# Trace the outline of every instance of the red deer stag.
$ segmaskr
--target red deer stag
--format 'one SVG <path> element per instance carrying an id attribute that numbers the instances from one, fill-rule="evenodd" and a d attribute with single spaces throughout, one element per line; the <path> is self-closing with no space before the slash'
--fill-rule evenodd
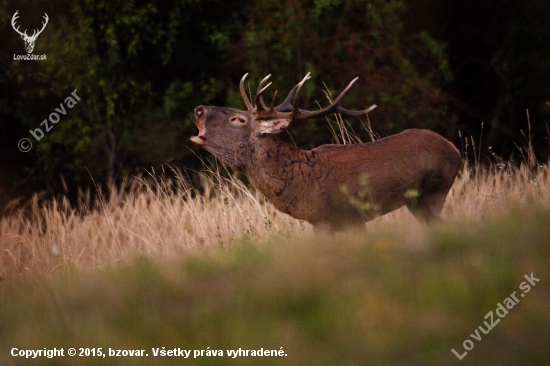
<path id="1" fill-rule="evenodd" d="M 365 222 L 406 205 L 410 212 L 420 221 L 429 223 L 439 219 L 447 194 L 453 183 L 460 164 L 460 153 L 448 140 L 429 130 L 411 129 L 373 142 L 347 145 L 323 145 L 311 150 L 302 150 L 286 143 L 273 135 L 286 129 L 291 121 L 303 120 L 335 113 L 350 116 L 356 116 L 367 113 L 376 106 L 360 111 L 353 111 L 342 108 L 340 103 L 357 78 L 351 81 L 329 107 L 310 112 L 296 107 L 297 96 L 303 84 L 309 78 L 309 74 L 292 89 L 282 104 L 274 106 L 275 94 L 269 108 L 263 100 L 262 94 L 271 83 L 266 85 L 269 75 L 260 82 L 253 105 L 247 96 L 244 87 L 245 74 L 240 83 L 240 92 L 248 110 L 211 106 L 197 106 L 194 111 L 199 133 L 190 140 L 203 147 L 233 169 L 243 171 L 253 185 L 279 210 L 295 218 L 308 221 L 317 230 L 337 231 L 352 226 L 363 226 Z"/>

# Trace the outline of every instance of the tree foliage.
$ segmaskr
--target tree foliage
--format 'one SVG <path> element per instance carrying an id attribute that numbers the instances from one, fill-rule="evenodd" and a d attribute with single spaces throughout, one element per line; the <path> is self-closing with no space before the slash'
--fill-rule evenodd
<path id="1" fill-rule="evenodd" d="M 314 80 L 308 84 L 304 94 L 311 99 L 326 104 L 322 91 L 324 83 L 332 93 L 338 93 L 356 75 L 361 79 L 344 102 L 354 108 L 365 108 L 374 103 L 380 106 L 372 113 L 375 127 L 382 134 L 395 133 L 407 127 L 419 127 L 436 128 L 448 122 L 441 89 L 451 78 L 443 48 L 424 32 L 405 34 L 402 16 L 407 9 L 402 1 L 364 0 L 343 1 L 335 0 L 298 1 L 258 1 L 251 7 L 249 21 L 243 25 L 240 41 L 231 50 L 231 60 L 234 65 L 244 65 L 257 80 L 269 73 L 273 73 L 274 84 L 287 91 L 309 71 L 313 72 Z M 319 139 L 312 139 L 311 133 L 306 130 L 304 139 L 312 144 L 320 143 Z M 293 132 L 301 131 L 301 126 L 293 126 Z M 309 108 L 316 108 L 316 103 L 309 102 Z"/>
<path id="2" fill-rule="evenodd" d="M 375 131 L 384 136 L 410 127 L 431 128 L 456 141 L 459 128 L 465 136 L 477 133 L 482 121 L 489 127 L 487 137 L 494 150 L 511 151 L 523 137 L 519 131 L 526 128 L 525 109 L 530 108 L 536 135 L 543 136 L 550 98 L 550 67 L 548 61 L 550 3 L 541 0 L 496 2 L 412 0 L 236 0 L 167 0 L 94 1 L 88 0 L 30 3 L 9 0 L 0 4 L 0 27 L 2 50 L 0 57 L 0 118 L 2 122 L 0 155 L 25 167 L 26 182 L 36 189 L 45 189 L 53 194 L 62 188 L 62 177 L 70 188 L 92 184 L 91 175 L 98 183 L 121 178 L 170 161 L 186 167 L 198 163 L 187 139 L 196 132 L 191 110 L 198 104 L 213 104 L 243 108 L 237 81 L 249 71 L 250 89 L 255 90 L 258 80 L 272 73 L 272 94 L 277 88 L 279 101 L 308 71 L 314 75 L 301 93 L 299 106 L 313 109 L 328 103 L 325 89 L 335 97 L 354 76 L 361 77 L 342 104 L 354 110 L 378 104 L 369 117 Z M 14 61 L 11 55 L 25 52 L 21 39 L 11 28 L 11 17 L 19 9 L 22 28 L 33 29 L 46 11 L 51 20 L 35 45 L 35 54 L 47 54 L 47 61 Z M 27 154 L 17 151 L 17 141 L 36 128 L 76 88 L 81 99 Z M 325 121 L 311 121 L 291 126 L 292 141 L 304 149 L 331 140 Z M 346 121 L 359 133 L 363 127 L 356 117 Z M 539 158 L 548 141 L 538 138 Z"/>
<path id="3" fill-rule="evenodd" d="M 91 182 L 90 175 L 100 182 L 123 177 L 182 154 L 186 136 L 195 126 L 185 115 L 199 102 L 221 101 L 222 87 L 215 85 L 215 76 L 210 72 L 218 67 L 222 52 L 221 41 L 213 36 L 216 29 L 197 19 L 195 15 L 212 12 L 198 0 L 152 1 L 83 1 L 58 4 L 55 11 L 48 9 L 54 20 L 40 39 L 39 48 L 47 53 L 48 61 L 29 63 L 8 62 L 4 83 L 18 85 L 17 93 L 3 99 L 8 104 L 24 99 L 25 103 L 3 111 L 6 117 L 14 118 L 27 128 L 35 129 L 72 90 L 77 89 L 82 101 L 39 141 L 35 141 L 27 169 L 33 183 L 53 191 L 60 188 L 60 175 L 71 185 L 82 185 Z"/>

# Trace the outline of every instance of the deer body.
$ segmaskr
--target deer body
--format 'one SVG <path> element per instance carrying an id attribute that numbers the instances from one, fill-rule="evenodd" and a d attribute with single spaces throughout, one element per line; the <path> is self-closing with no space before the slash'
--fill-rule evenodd
<path id="1" fill-rule="evenodd" d="M 234 169 L 243 171 L 253 185 L 279 210 L 296 218 L 308 221 L 316 228 L 340 230 L 350 226 L 357 226 L 406 205 L 416 218 L 424 222 L 431 222 L 438 219 L 448 192 L 452 185 L 460 164 L 460 153 L 450 142 L 432 131 L 413 129 L 369 143 L 344 145 L 323 145 L 311 150 L 302 150 L 277 139 L 271 131 L 280 132 L 280 124 L 286 127 L 293 117 L 272 113 L 266 121 L 259 118 L 257 113 L 229 108 L 198 106 L 195 111 L 200 134 L 191 140 L 202 146 Z M 288 104 L 279 109 L 289 109 Z M 352 112 L 340 108 L 340 112 Z M 269 110 L 277 112 L 273 106 Z M 258 103 L 264 103 L 258 97 Z"/>

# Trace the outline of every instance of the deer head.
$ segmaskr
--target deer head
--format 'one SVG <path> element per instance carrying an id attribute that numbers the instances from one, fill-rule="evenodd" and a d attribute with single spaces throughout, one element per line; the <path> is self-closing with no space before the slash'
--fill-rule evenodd
<path id="1" fill-rule="evenodd" d="M 42 24 L 42 29 L 38 30 L 34 30 L 32 35 L 30 36 L 27 35 L 27 29 L 23 32 L 19 31 L 19 26 L 16 27 L 16 21 L 19 16 L 17 10 L 11 19 L 11 24 L 14 30 L 19 34 L 20 34 L 25 43 L 25 46 L 27 53 L 32 53 L 34 48 L 35 42 L 37 38 L 42 32 L 45 28 L 48 22 L 49 18 L 45 12 L 44 17 L 45 21 Z"/>
<path id="2" fill-rule="evenodd" d="M 268 83 L 269 75 L 260 82 L 252 102 L 245 93 L 244 82 L 247 74 L 240 80 L 240 91 L 247 110 L 212 106 L 197 106 L 194 111 L 199 133 L 190 140 L 203 147 L 232 168 L 244 171 L 254 187 L 264 194 L 276 208 L 296 218 L 308 221 L 317 229 L 338 230 L 347 226 L 358 226 L 369 220 L 405 205 L 421 221 L 430 222 L 438 219 L 448 192 L 458 171 L 460 156 L 458 150 L 448 141 L 430 130 L 407 130 L 397 135 L 387 137 L 372 143 L 344 145 L 324 145 L 311 150 L 301 150 L 278 139 L 274 136 L 288 127 L 291 122 L 337 113 L 348 116 L 358 116 L 369 112 L 377 106 L 358 111 L 344 109 L 340 104 L 347 92 L 358 79 L 354 78 L 328 107 L 313 111 L 300 109 L 297 105 L 297 98 L 303 85 L 310 77 L 308 73 L 290 92 L 280 105 L 274 106 L 275 94 L 268 107 L 261 96 L 272 83 Z"/>
<path id="3" fill-rule="evenodd" d="M 266 83 L 271 75 L 266 76 L 259 84 L 254 99 L 254 105 L 250 100 L 245 92 L 244 83 L 248 74 L 243 75 L 239 86 L 241 95 L 248 110 L 219 107 L 201 106 L 195 108 L 195 113 L 199 134 L 190 139 L 195 143 L 202 146 L 235 169 L 240 169 L 244 165 L 242 150 L 253 142 L 274 134 L 284 131 L 292 121 L 304 120 L 335 113 L 351 116 L 363 115 L 374 109 L 376 104 L 365 110 L 353 111 L 341 107 L 340 103 L 353 84 L 357 81 L 358 77 L 352 80 L 334 101 L 328 107 L 315 111 L 304 110 L 297 107 L 297 97 L 303 85 L 311 77 L 309 72 L 297 85 L 293 87 L 281 105 L 273 106 L 277 92 L 276 90 L 269 107 L 265 104 L 262 95 L 272 83 Z"/>

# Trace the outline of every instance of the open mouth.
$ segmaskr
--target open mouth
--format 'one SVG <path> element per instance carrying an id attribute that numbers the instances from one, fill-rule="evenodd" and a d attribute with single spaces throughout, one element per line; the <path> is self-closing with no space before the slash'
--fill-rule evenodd
<path id="1" fill-rule="evenodd" d="M 189 139 L 196 144 L 200 145 L 204 145 L 205 144 L 206 138 L 203 136 L 194 136 Z"/>
<path id="2" fill-rule="evenodd" d="M 199 132 L 198 136 L 194 136 L 189 139 L 196 144 L 200 145 L 204 145 L 206 141 L 205 133 L 205 129 L 199 125 L 197 125 Z"/>

